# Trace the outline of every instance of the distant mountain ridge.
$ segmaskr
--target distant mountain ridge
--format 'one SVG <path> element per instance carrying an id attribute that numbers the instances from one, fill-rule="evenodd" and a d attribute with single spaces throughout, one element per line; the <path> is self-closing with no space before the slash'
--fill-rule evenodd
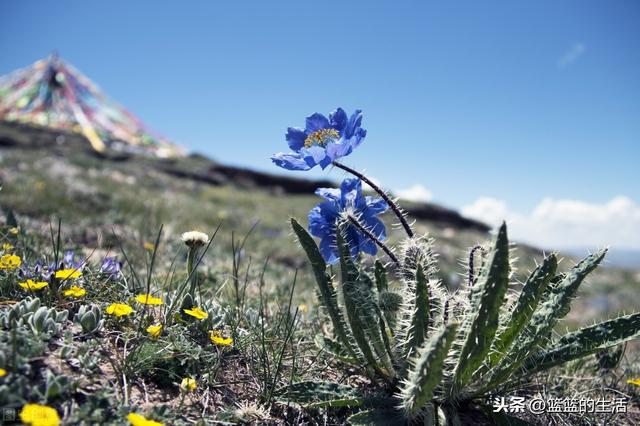
<path id="1" fill-rule="evenodd" d="M 192 154 L 184 157 L 164 158 L 112 151 L 98 152 L 92 150 L 84 137 L 77 133 L 14 122 L 0 122 L 0 146 L 28 149 L 39 148 L 49 148 L 55 153 L 63 155 L 66 150 L 82 150 L 106 161 L 124 162 L 129 161 L 139 162 L 177 178 L 193 180 L 214 185 L 235 185 L 239 187 L 261 188 L 282 193 L 303 194 L 310 194 L 320 187 L 336 186 L 336 183 L 328 180 L 313 180 L 279 175 L 256 171 L 246 168 L 224 165 L 199 154 Z M 491 230 L 489 226 L 481 222 L 463 217 L 456 211 L 431 203 L 406 203 L 405 208 L 413 218 L 429 221 L 458 229 L 465 229 L 479 231 L 485 233 Z"/>

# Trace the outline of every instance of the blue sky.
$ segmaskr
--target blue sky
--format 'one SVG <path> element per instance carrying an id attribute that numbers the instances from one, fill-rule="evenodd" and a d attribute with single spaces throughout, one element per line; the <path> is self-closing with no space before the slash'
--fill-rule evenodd
<path id="1" fill-rule="evenodd" d="M 0 75 L 27 65 L 55 50 L 150 126 L 178 142 L 221 161 L 280 173 L 268 157 L 287 148 L 283 135 L 287 126 L 303 126 L 305 116 L 315 111 L 328 112 L 338 106 L 364 109 L 368 135 L 364 144 L 348 159 L 348 164 L 365 170 L 387 187 L 415 196 L 431 194 L 434 201 L 466 211 L 468 215 L 492 221 L 502 205 L 505 217 L 546 215 L 567 200 L 608 212 L 605 221 L 629 220 L 631 233 L 640 238 L 640 167 L 640 3 L 636 1 L 535 1 L 475 2 L 341 2 L 337 1 L 237 2 L 56 2 L 8 1 L 0 3 Z M 339 179 L 343 176 L 335 169 L 314 174 Z M 542 213 L 538 211 L 545 199 L 555 202 Z M 611 213 L 617 209 L 626 211 L 624 220 Z M 626 203 L 608 206 L 621 196 Z M 635 245 L 621 236 L 625 246 Z M 492 199 L 482 207 L 476 203 Z"/>

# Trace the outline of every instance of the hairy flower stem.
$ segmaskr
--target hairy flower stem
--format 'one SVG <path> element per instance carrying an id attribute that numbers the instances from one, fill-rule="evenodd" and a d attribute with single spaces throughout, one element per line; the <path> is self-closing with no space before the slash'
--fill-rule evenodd
<path id="1" fill-rule="evenodd" d="M 189 294 L 191 297 L 194 304 L 195 302 L 195 298 L 196 276 L 195 271 L 193 271 L 194 266 L 194 262 L 198 249 L 197 247 L 189 247 L 188 257 L 187 262 L 187 276 L 190 276 L 191 281 L 189 290 Z"/>
<path id="2" fill-rule="evenodd" d="M 473 286 L 474 284 L 475 278 L 474 273 L 475 275 L 474 266 L 474 259 L 476 251 L 480 250 L 483 255 L 485 251 L 483 247 L 479 245 L 476 245 L 471 249 L 469 253 L 468 266 L 468 286 Z"/>
<path id="3" fill-rule="evenodd" d="M 383 198 L 384 201 L 389 205 L 400 221 L 408 236 L 413 238 L 414 233 L 406 219 L 403 214 L 399 206 L 392 200 L 389 197 L 383 190 L 363 174 L 347 166 L 336 161 L 333 161 L 333 165 L 357 177 L 366 183 Z"/>
<path id="4" fill-rule="evenodd" d="M 355 226 L 370 239 L 376 243 L 387 255 L 396 265 L 400 264 L 397 258 L 389 248 L 381 241 L 367 229 L 361 224 L 359 222 L 354 216 L 348 215 L 348 218 L 352 223 Z"/>

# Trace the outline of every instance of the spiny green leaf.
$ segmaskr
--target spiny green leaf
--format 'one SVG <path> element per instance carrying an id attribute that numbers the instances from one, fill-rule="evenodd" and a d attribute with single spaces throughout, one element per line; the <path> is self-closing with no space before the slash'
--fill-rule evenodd
<path id="1" fill-rule="evenodd" d="M 494 341 L 493 347 L 489 359 L 489 365 L 495 365 L 502 357 L 529 321 L 535 310 L 550 281 L 554 277 L 558 264 L 556 254 L 551 254 L 543 260 L 542 264 L 533 271 L 523 286 L 516 305 L 512 312 L 511 317 L 507 325 Z"/>
<path id="2" fill-rule="evenodd" d="M 340 257 L 343 297 L 348 320 L 353 337 L 363 355 L 367 365 L 384 375 L 379 366 L 378 361 L 369 342 L 369 338 L 371 334 L 368 329 L 372 326 L 377 330 L 378 324 L 375 315 L 375 311 L 371 306 L 372 300 L 368 300 L 370 296 L 371 290 L 368 285 L 364 284 L 361 279 L 360 274 L 351 256 L 349 247 L 342 235 L 342 231 L 338 231 L 337 236 L 337 241 Z M 378 341 L 382 343 L 381 336 Z M 379 343 L 374 340 L 373 344 Z"/>
<path id="3" fill-rule="evenodd" d="M 388 290 L 388 282 L 386 274 L 386 269 L 380 260 L 375 260 L 374 275 L 377 289 L 379 294 L 384 291 Z"/>
<path id="4" fill-rule="evenodd" d="M 547 369 L 588 355 L 640 336 L 640 312 L 590 326 L 562 336 L 558 341 L 553 343 L 553 349 L 527 359 L 524 365 L 524 372 L 528 374 Z"/>
<path id="5" fill-rule="evenodd" d="M 318 285 L 320 297 L 323 304 L 327 310 L 333 324 L 334 331 L 337 337 L 349 352 L 355 357 L 355 353 L 348 338 L 343 317 L 338 305 L 336 294 L 333 285 L 332 279 L 327 270 L 326 264 L 314 240 L 304 228 L 293 218 L 291 218 L 291 225 L 308 257 L 315 275 L 316 281 Z"/>
<path id="6" fill-rule="evenodd" d="M 463 387 L 470 380 L 473 373 L 482 363 L 489 352 L 498 326 L 500 309 L 503 303 L 508 284 L 510 266 L 509 261 L 509 247 L 506 224 L 504 222 L 498 232 L 486 276 L 477 286 L 479 287 L 476 311 L 470 325 L 454 376 L 454 392 Z"/>
<path id="7" fill-rule="evenodd" d="M 426 338 L 428 330 L 430 317 L 430 306 L 429 293 L 427 281 L 423 270 L 422 265 L 418 265 L 416 275 L 416 287 L 415 308 L 409 332 L 409 337 L 405 351 L 405 357 L 415 352 L 418 347 L 422 346 Z"/>
<path id="8" fill-rule="evenodd" d="M 457 330 L 458 324 L 451 323 L 444 326 L 435 332 L 418 351 L 417 356 L 414 360 L 414 365 L 409 371 L 407 379 L 403 382 L 399 397 L 402 399 L 402 406 L 409 415 L 414 415 L 428 403 L 433 399 L 434 391 L 437 386 L 441 381 L 444 362 L 447 356 Z"/>
<path id="9" fill-rule="evenodd" d="M 548 298 L 534 313 L 529 324 L 525 328 L 513 345 L 512 348 L 494 370 L 489 380 L 488 387 L 493 387 L 507 380 L 512 372 L 520 368 L 523 361 L 533 353 L 537 352 L 545 343 L 558 320 L 565 316 L 569 309 L 570 303 L 578 288 L 586 276 L 597 267 L 604 257 L 607 251 L 603 249 L 587 257 L 573 267 L 549 293 Z"/>

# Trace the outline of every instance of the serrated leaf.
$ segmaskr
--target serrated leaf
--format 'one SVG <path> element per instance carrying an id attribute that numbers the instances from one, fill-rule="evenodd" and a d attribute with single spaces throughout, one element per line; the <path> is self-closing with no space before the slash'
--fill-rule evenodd
<path id="1" fill-rule="evenodd" d="M 496 365 L 530 320 L 551 280 L 555 275 L 558 264 L 556 254 L 551 254 L 543 260 L 542 264 L 537 267 L 530 275 L 524 284 L 515 307 L 507 324 L 501 333 L 500 332 L 494 341 L 488 364 L 491 366 Z"/>
<path id="2" fill-rule="evenodd" d="M 392 368 L 390 360 L 386 355 L 386 351 L 380 332 L 376 312 L 377 307 L 374 300 L 370 281 L 364 281 L 367 277 L 361 274 L 351 256 L 348 245 L 342 236 L 341 232 L 337 232 L 337 241 L 340 257 L 343 298 L 351 333 L 361 352 L 367 365 L 374 369 L 385 377 L 390 375 L 381 370 L 380 365 L 388 369 Z"/>
<path id="3" fill-rule="evenodd" d="M 458 324 L 454 323 L 450 323 L 435 332 L 418 351 L 417 356 L 413 361 L 413 366 L 409 371 L 408 376 L 402 385 L 399 396 L 402 402 L 402 406 L 409 415 L 414 415 L 433 399 L 434 391 L 442 379 L 443 368 L 445 360 L 456 335 Z"/>
<path id="4" fill-rule="evenodd" d="M 321 300 L 329 315 L 333 324 L 334 332 L 337 338 L 354 357 L 356 356 L 347 334 L 343 317 L 338 305 L 337 298 L 333 285 L 332 279 L 327 270 L 327 266 L 314 240 L 308 232 L 293 218 L 291 218 L 291 225 L 299 240 L 301 245 L 305 251 L 310 262 L 318 285 Z"/>
<path id="5" fill-rule="evenodd" d="M 378 293 L 382 293 L 384 291 L 388 290 L 388 282 L 386 273 L 386 269 L 382 263 L 376 259 L 374 269 L 374 275 L 377 289 Z"/>
<path id="6" fill-rule="evenodd" d="M 553 349 L 527 359 L 524 365 L 524 373 L 529 374 L 544 370 L 591 354 L 619 344 L 634 338 L 640 337 L 640 312 L 589 326 L 563 336 L 557 341 L 553 343 Z"/>
<path id="7" fill-rule="evenodd" d="M 430 316 L 430 307 L 429 292 L 426 277 L 423 270 L 422 265 L 418 265 L 416 273 L 415 303 L 413 316 L 411 320 L 411 326 L 405 350 L 405 357 L 415 353 L 416 349 L 424 344 L 428 331 Z"/>
<path id="8" fill-rule="evenodd" d="M 472 318 L 461 354 L 454 375 L 454 393 L 469 382 L 474 371 L 481 366 L 489 352 L 499 323 L 499 313 L 504 300 L 508 285 L 510 267 L 509 262 L 509 247 L 506 224 L 503 223 L 498 232 L 486 275 L 482 281 L 478 283 L 476 312 Z"/>
<path id="9" fill-rule="evenodd" d="M 555 285 L 549 293 L 548 298 L 534 313 L 529 323 L 525 328 L 508 353 L 494 370 L 487 384 L 488 389 L 497 385 L 508 379 L 512 372 L 520 368 L 524 360 L 541 349 L 559 319 L 563 318 L 568 312 L 572 298 L 585 277 L 597 267 L 606 254 L 607 250 L 603 249 L 585 258 L 564 275 L 561 281 Z"/>

